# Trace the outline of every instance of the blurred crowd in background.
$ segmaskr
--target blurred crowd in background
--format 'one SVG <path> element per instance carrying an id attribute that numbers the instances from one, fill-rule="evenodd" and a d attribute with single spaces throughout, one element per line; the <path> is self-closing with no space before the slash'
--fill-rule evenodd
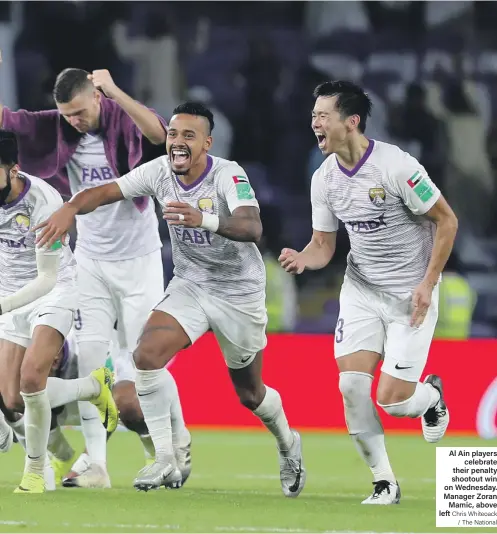
<path id="1" fill-rule="evenodd" d="M 54 107 L 51 91 L 57 73 L 68 66 L 90 70 L 108 68 L 119 87 L 168 118 L 175 105 L 188 98 L 210 105 L 215 117 L 213 155 L 236 160 L 246 169 L 261 204 L 265 235 L 261 245 L 267 265 L 269 329 L 273 331 L 333 332 L 338 312 L 338 297 L 349 246 L 345 229 L 339 233 L 337 254 L 329 268 L 293 278 L 277 267 L 276 259 L 283 245 L 301 250 L 311 236 L 309 186 L 312 173 L 323 161 L 310 126 L 313 88 L 328 79 L 349 79 L 364 86 L 375 105 L 365 133 L 371 138 L 397 144 L 418 158 L 451 204 L 460 221 L 459 235 L 442 284 L 438 338 L 497 337 L 497 142 L 497 2 L 446 1 L 214 2 L 97 2 L 59 2 L 0 2 L 0 46 L 3 58 L 0 75 L 0 98 L 8 107 L 38 110 Z M 166 277 L 173 276 L 167 227 L 160 221 Z"/>

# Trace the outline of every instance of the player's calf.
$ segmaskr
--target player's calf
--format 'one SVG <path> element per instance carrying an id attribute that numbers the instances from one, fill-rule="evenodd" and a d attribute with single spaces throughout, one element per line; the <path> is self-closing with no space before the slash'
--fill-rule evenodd
<path id="1" fill-rule="evenodd" d="M 127 381 L 122 381 L 115 384 L 112 391 L 115 402 L 118 408 L 121 422 L 129 430 L 135 432 L 140 435 L 144 434 L 148 434 L 148 431 L 133 382 Z"/>
<path id="2" fill-rule="evenodd" d="M 26 449 L 26 472 L 43 476 L 45 466 L 51 419 L 51 408 L 46 386 L 47 379 L 54 361 L 63 343 L 63 336 L 55 329 L 45 325 L 40 325 L 35 328 L 33 335 L 32 343 L 26 351 L 20 370 L 20 387 L 25 407 Z"/>
<path id="3" fill-rule="evenodd" d="M 407 383 L 401 392 L 391 392 L 386 387 L 381 388 L 381 382 L 385 374 L 383 373 L 380 381 L 377 399 L 379 405 L 389 414 L 395 417 L 404 417 L 415 418 L 422 417 L 422 426 L 425 439 L 429 442 L 438 442 L 445 434 L 449 421 L 449 413 L 443 397 L 443 391 L 441 379 L 435 375 L 429 375 L 424 382 Z M 388 377 L 386 382 L 392 384 L 392 378 Z M 397 378 L 393 380 L 400 382 Z M 391 402 L 393 398 L 396 402 Z"/>
<path id="4" fill-rule="evenodd" d="M 179 350 L 190 344 L 190 340 L 176 319 L 164 312 L 154 311 L 148 319 L 134 354 L 134 359 L 137 369 L 135 386 L 140 405 L 146 424 L 155 446 L 155 463 L 141 471 L 135 481 L 135 486 L 139 489 L 148 489 L 162 485 L 169 481 L 181 483 L 181 475 L 177 468 L 172 439 L 171 410 L 174 395 L 177 395 L 177 388 L 171 373 L 164 367 Z"/>
<path id="5" fill-rule="evenodd" d="M 284 412 L 280 395 L 277 391 L 265 385 L 262 380 L 262 352 L 259 352 L 248 366 L 228 369 L 237 394 L 242 404 L 253 412 L 276 438 L 279 456 L 281 485 L 284 495 L 288 497 L 297 497 L 303 489 L 306 479 L 306 471 L 303 463 L 301 438 L 297 431 L 291 430 Z"/>
<path id="6" fill-rule="evenodd" d="M 382 373 L 378 387 L 377 394 L 377 399 L 378 405 L 384 409 L 388 414 L 397 417 L 404 417 L 415 418 L 420 417 L 430 408 L 436 405 L 440 398 L 439 392 L 430 385 L 419 383 L 421 382 L 408 382 Z"/>

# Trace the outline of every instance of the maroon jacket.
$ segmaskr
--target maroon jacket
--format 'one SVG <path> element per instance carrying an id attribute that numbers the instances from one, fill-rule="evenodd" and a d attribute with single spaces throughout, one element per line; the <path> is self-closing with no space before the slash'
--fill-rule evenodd
<path id="1" fill-rule="evenodd" d="M 25 110 L 13 111 L 4 106 L 2 129 L 16 133 L 18 145 L 20 167 L 27 173 L 47 180 L 64 196 L 70 196 L 69 182 L 66 166 L 76 149 L 82 134 L 69 125 L 57 110 L 30 112 Z M 107 159 L 116 176 L 121 176 L 140 165 L 164 154 L 165 146 L 152 144 L 140 131 L 126 112 L 114 101 L 102 95 L 99 132 L 102 136 Z M 166 130 L 167 124 L 163 118 L 156 114 Z"/>

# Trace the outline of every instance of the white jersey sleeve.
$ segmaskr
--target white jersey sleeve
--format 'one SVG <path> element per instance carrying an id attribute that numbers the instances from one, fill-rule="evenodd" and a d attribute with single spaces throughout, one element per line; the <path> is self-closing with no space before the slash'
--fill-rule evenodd
<path id="1" fill-rule="evenodd" d="M 137 167 L 121 177 L 115 180 L 120 188 L 125 199 L 130 199 L 147 196 L 156 196 L 156 186 L 157 180 L 160 176 L 162 167 L 161 162 L 162 156 Z"/>
<path id="2" fill-rule="evenodd" d="M 318 170 L 314 172 L 311 183 L 312 224 L 313 230 L 324 232 L 336 232 L 339 227 L 339 221 L 326 201 L 325 180 L 319 168 Z"/>
<path id="3" fill-rule="evenodd" d="M 255 196 L 255 193 L 243 168 L 238 166 L 229 166 L 219 175 L 218 191 L 226 200 L 229 209 L 231 214 L 237 207 L 248 206 L 259 208 L 259 204 Z"/>
<path id="4" fill-rule="evenodd" d="M 441 192 L 428 175 L 424 167 L 413 157 L 405 153 L 399 162 L 389 174 L 389 179 L 394 190 L 400 197 L 404 203 L 414 215 L 423 215 L 430 210 L 441 196 Z"/>

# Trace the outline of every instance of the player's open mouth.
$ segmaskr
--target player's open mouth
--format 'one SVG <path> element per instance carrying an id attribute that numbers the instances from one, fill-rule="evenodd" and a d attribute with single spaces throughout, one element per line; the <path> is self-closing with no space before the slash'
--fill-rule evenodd
<path id="1" fill-rule="evenodd" d="M 186 163 L 190 158 L 190 154 L 187 150 L 179 149 L 174 149 L 172 150 L 171 151 L 171 158 L 173 163 L 177 165 L 181 165 Z"/>
<path id="2" fill-rule="evenodd" d="M 319 148 L 323 148 L 326 142 L 326 137 L 325 135 L 320 133 L 316 133 L 317 141 L 318 139 L 318 144 Z"/>

